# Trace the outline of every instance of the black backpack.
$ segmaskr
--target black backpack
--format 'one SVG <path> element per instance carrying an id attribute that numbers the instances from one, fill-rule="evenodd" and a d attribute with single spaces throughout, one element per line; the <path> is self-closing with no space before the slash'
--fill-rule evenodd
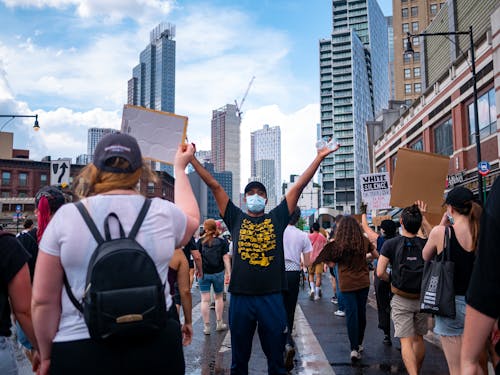
<path id="1" fill-rule="evenodd" d="M 119 219 L 115 213 L 109 213 L 104 222 L 105 240 L 102 237 L 82 202 L 77 202 L 76 205 L 98 245 L 92 255 L 88 265 L 84 295 L 81 303 L 75 298 L 64 273 L 64 282 L 69 298 L 77 309 L 83 313 L 91 338 L 100 340 L 111 338 L 146 336 L 160 331 L 166 326 L 167 314 L 164 288 L 154 262 L 145 250 L 135 239 L 137 233 L 152 202 L 147 198 L 127 238 Z M 112 216 L 118 221 L 120 237 L 112 240 L 109 229 L 109 220 Z"/>
<path id="2" fill-rule="evenodd" d="M 228 246 L 226 241 L 216 237 L 213 241 L 211 245 L 200 243 L 202 259 L 202 265 L 204 273 L 211 274 L 222 272 L 224 269 L 223 255 L 225 254 L 225 250 Z"/>
<path id="3" fill-rule="evenodd" d="M 410 238 L 402 236 L 398 239 L 399 243 L 396 247 L 392 269 L 391 282 L 394 287 L 404 292 L 414 294 L 420 293 L 424 266 L 424 261 L 422 257 L 423 241 L 418 238 Z"/>

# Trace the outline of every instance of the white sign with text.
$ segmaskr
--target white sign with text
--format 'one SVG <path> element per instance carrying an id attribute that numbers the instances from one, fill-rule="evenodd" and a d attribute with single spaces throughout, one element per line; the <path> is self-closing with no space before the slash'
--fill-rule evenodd
<path id="1" fill-rule="evenodd" d="M 365 174 L 360 175 L 361 189 L 362 201 L 367 204 L 369 210 L 382 209 L 390 208 L 390 186 L 389 173 L 385 172 L 381 173 Z"/>

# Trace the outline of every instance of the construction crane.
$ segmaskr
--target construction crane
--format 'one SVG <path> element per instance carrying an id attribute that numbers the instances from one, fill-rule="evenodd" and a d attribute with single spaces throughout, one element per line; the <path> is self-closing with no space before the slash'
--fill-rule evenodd
<path id="1" fill-rule="evenodd" d="M 235 100 L 236 110 L 238 117 L 242 118 L 241 117 L 243 112 L 241 110 L 249 91 L 252 84 L 255 78 L 255 76 L 252 76 L 245 93 L 239 104 L 238 103 L 236 99 Z"/>

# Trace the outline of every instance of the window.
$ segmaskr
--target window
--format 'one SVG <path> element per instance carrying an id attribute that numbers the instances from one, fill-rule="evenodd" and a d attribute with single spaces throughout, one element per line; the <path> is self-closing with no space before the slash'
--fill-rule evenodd
<path id="1" fill-rule="evenodd" d="M 411 145 L 410 148 L 417 151 L 423 151 L 423 140 L 424 139 L 420 138 Z"/>
<path id="2" fill-rule="evenodd" d="M 421 70 L 420 69 L 422 68 L 418 67 L 414 67 L 413 70 L 413 74 L 415 78 L 416 78 L 420 77 L 421 73 L 420 74 Z"/>
<path id="3" fill-rule="evenodd" d="M 417 17 L 418 15 L 418 7 L 411 7 L 411 16 L 413 17 Z"/>
<path id="4" fill-rule="evenodd" d="M 10 185 L 11 183 L 11 173 L 9 172 L 2 172 L 2 185 Z"/>
<path id="5" fill-rule="evenodd" d="M 416 22 L 412 22 L 412 31 L 414 32 L 418 32 L 419 30 L 419 23 L 417 20 Z"/>
<path id="6" fill-rule="evenodd" d="M 480 138 L 482 139 L 496 132 L 496 114 L 495 91 L 493 87 L 485 94 L 478 98 L 478 108 L 479 128 Z M 468 107 L 470 142 L 471 144 L 475 143 L 474 103 L 472 102 Z"/>
<path id="7" fill-rule="evenodd" d="M 438 7 L 437 4 L 431 4 L 430 7 L 430 11 L 431 15 L 436 15 L 438 11 Z"/>
<path id="8" fill-rule="evenodd" d="M 397 161 L 397 155 L 396 155 L 391 158 L 392 173 L 394 173 L 395 169 L 396 169 Z"/>
<path id="9" fill-rule="evenodd" d="M 412 92 L 412 85 L 410 84 L 405 84 L 405 94 L 411 94 Z"/>
<path id="10" fill-rule="evenodd" d="M 150 193 L 154 193 L 155 188 L 155 184 L 152 182 L 148 182 L 147 188 L 147 192 Z"/>
<path id="11" fill-rule="evenodd" d="M 420 63 L 420 53 L 418 52 L 414 52 L 413 55 L 413 62 L 416 63 Z"/>
<path id="12" fill-rule="evenodd" d="M 28 177 L 27 173 L 25 173 L 21 172 L 20 174 L 19 172 L 18 178 L 19 182 L 19 186 L 27 186 L 27 183 Z"/>
<path id="13" fill-rule="evenodd" d="M 411 55 L 406 53 L 405 53 L 403 57 L 405 65 L 406 64 L 407 64 L 411 62 Z"/>
<path id="14" fill-rule="evenodd" d="M 404 69 L 404 78 L 407 79 L 411 78 L 411 70 L 409 68 L 405 68 L 407 69 Z"/>
<path id="15" fill-rule="evenodd" d="M 21 198 L 26 198 L 27 196 L 28 195 L 24 192 L 19 192 L 18 197 Z"/>
<path id="16" fill-rule="evenodd" d="M 41 174 L 40 177 L 40 183 L 42 187 L 46 185 L 47 185 L 47 175 L 45 174 Z"/>
<path id="17" fill-rule="evenodd" d="M 409 32 L 409 24 L 407 23 L 403 23 L 402 25 L 402 29 L 403 33 L 405 33 Z"/>
<path id="18" fill-rule="evenodd" d="M 414 86 L 414 92 L 416 93 L 420 93 L 421 91 L 421 83 L 415 83 Z"/>
<path id="19" fill-rule="evenodd" d="M 419 38 L 420 37 L 416 36 L 412 38 L 412 43 L 414 46 L 418 46 L 419 44 Z"/>
<path id="20" fill-rule="evenodd" d="M 2 191 L 1 193 L 1 197 L 4 198 L 9 198 L 10 196 L 10 195 L 9 191 Z"/>
<path id="21" fill-rule="evenodd" d="M 379 167 L 378 168 L 378 173 L 382 173 L 387 171 L 386 169 L 386 165 L 384 164 Z"/>
<path id="22" fill-rule="evenodd" d="M 453 152 L 453 143 L 452 122 L 451 117 L 443 123 L 435 128 L 434 129 L 434 152 L 443 155 L 450 156 Z"/>
<path id="23" fill-rule="evenodd" d="M 402 18 L 407 18 L 409 14 L 408 9 L 409 8 L 402 8 Z"/>

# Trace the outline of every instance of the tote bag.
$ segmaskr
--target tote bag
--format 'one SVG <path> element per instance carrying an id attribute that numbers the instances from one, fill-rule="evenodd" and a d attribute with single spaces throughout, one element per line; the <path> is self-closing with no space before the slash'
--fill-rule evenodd
<path id="1" fill-rule="evenodd" d="M 433 259 L 425 263 L 421 289 L 420 306 L 420 311 L 454 319 L 456 313 L 455 308 L 454 279 L 454 262 L 451 261 L 450 236 L 450 231 L 447 226 L 445 229 L 444 244 L 441 259 L 436 254 Z"/>

